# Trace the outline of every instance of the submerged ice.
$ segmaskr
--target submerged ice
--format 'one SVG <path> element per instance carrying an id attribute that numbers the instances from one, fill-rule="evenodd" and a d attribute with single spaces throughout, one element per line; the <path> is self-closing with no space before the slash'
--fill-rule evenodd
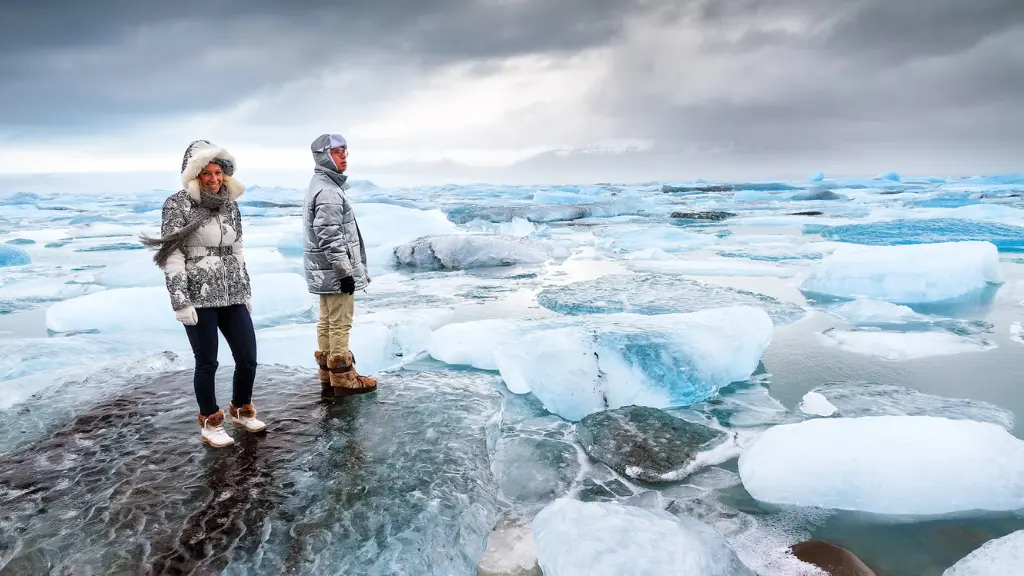
<path id="1" fill-rule="evenodd" d="M 678 576 L 753 576 L 725 539 L 711 527 L 686 515 L 674 516 L 666 512 L 610 503 L 586 503 L 568 499 L 559 499 L 539 513 L 531 525 L 541 568 L 546 576 L 619 576 L 625 574 L 663 574 L 668 567 Z"/>
<path id="2" fill-rule="evenodd" d="M 649 315 L 692 312 L 709 308 L 733 306 L 755 306 L 764 309 L 776 324 L 791 323 L 803 317 L 805 312 L 800 306 L 768 296 L 664 274 L 612 274 L 595 279 L 546 288 L 538 294 L 537 299 L 542 306 L 560 313 L 577 315 L 622 312 Z"/>

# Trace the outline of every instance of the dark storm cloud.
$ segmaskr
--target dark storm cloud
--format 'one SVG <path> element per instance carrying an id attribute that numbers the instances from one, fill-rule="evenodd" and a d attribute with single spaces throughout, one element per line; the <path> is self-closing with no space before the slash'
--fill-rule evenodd
<path id="1" fill-rule="evenodd" d="M 634 54 L 624 53 L 607 90 L 594 98 L 598 107 L 636 135 L 651 138 L 660 150 L 717 149 L 736 159 L 767 153 L 796 157 L 850 155 L 893 154 L 893 150 L 965 159 L 964 164 L 994 150 L 1015 152 L 1024 157 L 1024 116 L 1019 103 L 1024 101 L 1024 3 L 1019 0 L 739 0 L 722 2 L 696 2 L 675 13 L 675 24 L 699 38 L 699 50 L 678 67 L 676 91 L 638 89 L 650 76 L 630 73 L 650 55 L 646 46 Z M 711 62 L 738 73 L 704 78 L 714 66 Z"/>
<path id="2" fill-rule="evenodd" d="M 607 42 L 619 35 L 624 15 L 645 9 L 645 0 L 385 0 L 340 2 L 247 0 L 154 2 L 115 0 L 76 3 L 51 1 L 7 2 L 0 14 L 0 126 L 19 126 L 34 131 L 49 126 L 92 128 L 147 116 L 213 108 L 234 102 L 257 90 L 313 74 L 328 67 L 357 66 L 388 58 L 424 67 L 460 61 L 534 53 L 570 52 Z"/>

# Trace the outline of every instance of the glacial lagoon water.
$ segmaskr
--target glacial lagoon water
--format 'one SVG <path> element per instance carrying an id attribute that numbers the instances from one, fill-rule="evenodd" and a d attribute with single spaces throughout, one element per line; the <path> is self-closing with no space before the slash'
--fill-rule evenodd
<path id="1" fill-rule="evenodd" d="M 267 437 L 243 438 L 234 452 L 214 453 L 197 443 L 190 378 L 191 353 L 148 252 L 136 248 L 139 233 L 155 234 L 165 191 L 107 194 L 88 190 L 41 193 L 6 190 L 0 204 L 0 574 L 137 570 L 235 574 L 472 574 L 521 564 L 551 574 L 595 573 L 635 558 L 650 558 L 650 573 L 819 574 L 787 553 L 789 545 L 819 537 L 852 551 L 880 575 L 939 575 L 984 544 L 1024 529 L 1024 176 L 566 186 L 446 186 L 391 189 L 357 181 L 350 192 L 369 252 L 372 285 L 359 298 L 351 343 L 362 372 L 377 373 L 382 389 L 375 394 L 349 400 L 321 395 L 314 371 L 316 300 L 303 292 L 298 211 L 302 190 L 252 186 L 241 200 L 261 367 L 256 406 L 272 425 Z M 221 347 L 221 396 L 229 393 L 230 355 Z M 804 395 L 816 391 L 835 409 L 819 416 Z M 934 472 L 910 481 L 895 468 Z M 678 563 L 677 572 L 659 572 L 658 560 Z M 813 466 L 849 453 L 828 471 Z"/>

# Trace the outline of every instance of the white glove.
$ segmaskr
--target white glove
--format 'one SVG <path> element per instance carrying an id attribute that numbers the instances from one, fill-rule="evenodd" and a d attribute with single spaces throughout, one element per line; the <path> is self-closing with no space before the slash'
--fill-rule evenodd
<path id="1" fill-rule="evenodd" d="M 250 315 L 251 315 L 252 311 L 252 303 L 251 299 L 246 299 L 245 304 L 246 308 Z"/>
<path id="2" fill-rule="evenodd" d="M 198 316 L 196 310 L 192 305 L 174 312 L 178 321 L 187 326 L 195 326 L 198 322 Z"/>

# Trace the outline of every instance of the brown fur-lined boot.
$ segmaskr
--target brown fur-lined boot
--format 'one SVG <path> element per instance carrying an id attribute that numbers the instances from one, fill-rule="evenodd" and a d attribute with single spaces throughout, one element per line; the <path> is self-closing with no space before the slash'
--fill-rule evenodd
<path id="1" fill-rule="evenodd" d="M 223 410 L 218 410 L 217 412 L 205 417 L 201 414 L 197 414 L 197 420 L 201 428 L 201 440 L 202 442 L 215 448 L 220 448 L 230 446 L 234 444 L 234 440 L 224 430 L 223 425 L 225 416 Z"/>
<path id="2" fill-rule="evenodd" d="M 362 388 L 370 388 L 371 390 L 375 390 L 377 386 L 377 380 L 371 377 L 359 375 L 356 369 L 356 360 L 351 350 L 348 353 L 348 357 L 351 364 L 356 375 L 356 377 Z"/>
<path id="3" fill-rule="evenodd" d="M 265 423 L 256 418 L 257 413 L 252 402 L 236 408 L 232 402 L 229 406 L 229 412 L 231 416 L 233 425 L 237 428 L 243 428 L 250 432 L 256 433 L 265 431 L 266 427 Z"/>
<path id="4" fill-rule="evenodd" d="M 318 372 L 318 377 L 323 388 L 327 388 L 331 387 L 331 373 L 328 364 L 328 353 L 318 350 L 314 352 L 314 356 L 319 367 Z"/>
<path id="5" fill-rule="evenodd" d="M 372 387 L 367 386 L 358 379 L 353 365 L 345 361 L 348 356 L 338 355 L 333 355 L 329 357 L 328 363 L 331 375 L 331 385 L 336 393 L 351 394 L 360 394 L 374 391 L 376 388 L 375 383 Z"/>

